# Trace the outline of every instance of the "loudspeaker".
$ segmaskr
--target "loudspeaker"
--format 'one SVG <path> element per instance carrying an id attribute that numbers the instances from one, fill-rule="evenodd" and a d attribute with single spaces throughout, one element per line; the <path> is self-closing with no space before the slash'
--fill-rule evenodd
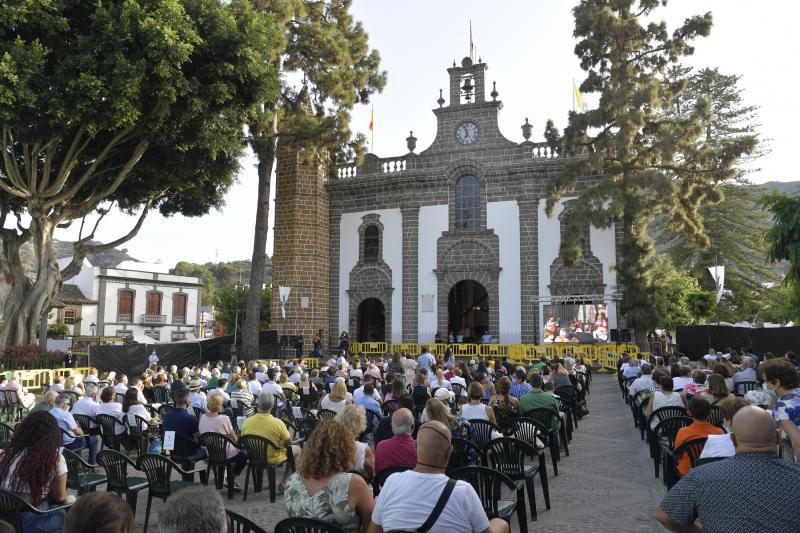
<path id="1" fill-rule="evenodd" d="M 620 340 L 619 342 L 627 343 L 632 342 L 632 333 L 630 329 L 620 329 Z"/>
<path id="2" fill-rule="evenodd" d="M 610 332 L 610 342 L 615 343 L 619 343 L 620 341 L 620 333 L 619 329 L 611 329 Z"/>

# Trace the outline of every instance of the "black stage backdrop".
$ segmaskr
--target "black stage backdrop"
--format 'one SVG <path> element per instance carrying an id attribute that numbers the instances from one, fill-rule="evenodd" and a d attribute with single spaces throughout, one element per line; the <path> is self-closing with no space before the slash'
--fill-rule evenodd
<path id="1" fill-rule="evenodd" d="M 768 352 L 781 356 L 788 351 L 800 352 L 800 327 L 766 328 L 753 328 L 726 326 L 682 326 L 677 328 L 676 339 L 680 352 L 695 360 L 707 353 L 710 347 L 718 351 L 723 350 L 729 347 L 738 350 L 749 346 L 755 354 L 762 354 Z"/>
<path id="2" fill-rule="evenodd" d="M 204 361 L 230 360 L 230 349 L 233 343 L 233 335 L 195 342 L 191 342 L 160 344 L 103 345 L 90 347 L 91 360 L 90 364 L 102 371 L 114 371 L 118 373 L 124 373 L 130 376 L 142 374 L 148 365 L 148 356 L 154 349 L 159 357 L 159 364 L 166 366 L 175 365 L 179 368 L 192 366 Z M 261 331 L 260 336 L 260 341 L 262 357 L 276 357 L 280 352 L 276 331 Z"/>

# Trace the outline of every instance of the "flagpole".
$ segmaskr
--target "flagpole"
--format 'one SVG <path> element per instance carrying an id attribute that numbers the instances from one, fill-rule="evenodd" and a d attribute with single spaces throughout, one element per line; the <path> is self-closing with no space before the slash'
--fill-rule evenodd
<path id="1" fill-rule="evenodd" d="M 375 155 L 374 146 L 374 104 L 371 108 L 370 130 L 371 143 L 371 147 L 370 152 Z"/>
<path id="2" fill-rule="evenodd" d="M 572 83 L 573 81 L 572 100 L 573 100 L 572 105 L 572 111 L 576 113 L 576 89 L 575 80 L 573 77 Z"/>

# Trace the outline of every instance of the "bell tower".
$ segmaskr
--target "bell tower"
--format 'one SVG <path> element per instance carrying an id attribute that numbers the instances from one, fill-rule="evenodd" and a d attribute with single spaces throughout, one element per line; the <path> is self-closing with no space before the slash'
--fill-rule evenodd
<path id="1" fill-rule="evenodd" d="M 280 336 L 304 335 L 304 355 L 310 355 L 312 348 L 312 340 L 317 333 L 321 333 L 321 338 L 326 339 L 329 320 L 330 270 L 329 203 L 326 184 L 329 173 L 327 153 L 307 150 L 297 141 L 281 138 L 277 151 L 274 243 L 272 288 L 271 325 Z M 305 86 L 298 96 L 298 105 L 308 115 L 314 114 L 314 108 Z M 289 297 L 282 305 L 279 287 L 290 287 Z"/>
<path id="2" fill-rule="evenodd" d="M 450 79 L 450 93 L 449 107 L 467 105 L 473 103 L 481 103 L 485 102 L 485 71 L 489 67 L 479 59 L 476 64 L 469 56 L 462 59 L 460 68 L 454 61 L 452 67 L 447 69 Z"/>

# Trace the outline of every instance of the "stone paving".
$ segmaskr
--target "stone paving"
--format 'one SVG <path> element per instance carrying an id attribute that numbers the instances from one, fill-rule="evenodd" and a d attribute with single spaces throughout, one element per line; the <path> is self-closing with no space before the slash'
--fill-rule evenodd
<path id="1" fill-rule="evenodd" d="M 656 506 L 665 492 L 662 482 L 653 477 L 652 464 L 646 447 L 633 423 L 630 411 L 621 398 L 616 378 L 611 375 L 595 375 L 588 401 L 590 414 L 581 421 L 570 446 L 570 457 L 563 456 L 559 466 L 559 477 L 553 477 L 549 455 L 547 460 L 552 509 L 547 512 L 537 476 L 536 489 L 538 521 L 528 523 L 528 530 L 555 533 L 585 530 L 593 533 L 616 532 L 646 533 L 666 531 L 654 519 Z M 247 502 L 243 502 L 241 493 L 236 493 L 234 500 L 225 502 L 228 508 L 249 518 L 269 532 L 273 530 L 275 524 L 287 516 L 280 495 L 274 504 L 269 503 L 268 490 L 254 494 L 251 489 Z M 138 531 L 143 531 L 147 494 L 144 490 L 140 495 L 136 518 Z M 157 532 L 157 515 L 163 504 L 154 499 L 148 531 Z M 519 531 L 515 516 L 512 520 L 512 531 Z"/>

